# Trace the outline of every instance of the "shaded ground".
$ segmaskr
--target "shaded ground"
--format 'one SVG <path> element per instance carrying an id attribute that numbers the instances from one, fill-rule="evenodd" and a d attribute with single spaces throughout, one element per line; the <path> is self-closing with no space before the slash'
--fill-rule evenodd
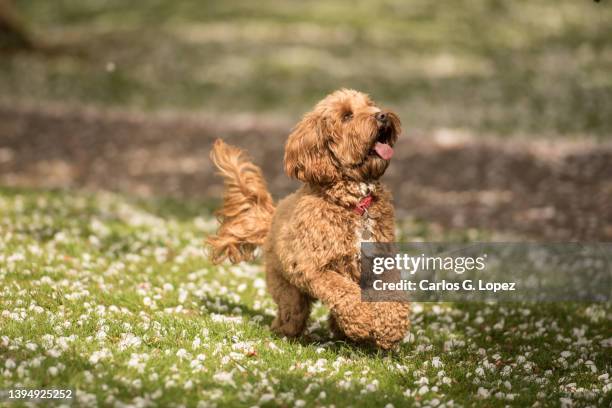
<path id="1" fill-rule="evenodd" d="M 0 100 L 12 103 L 16 101 L 47 101 L 161 111 L 165 109 L 204 110 L 217 113 L 258 112 L 273 113 L 280 116 L 297 115 L 309 109 L 322 96 L 339 87 L 353 87 L 372 94 L 376 100 L 395 109 L 412 127 L 429 131 L 441 127 L 469 129 L 475 133 L 554 136 L 558 134 L 610 138 L 612 126 L 608 113 L 612 110 L 612 8 L 608 2 L 579 1 L 573 0 L 514 2 L 496 0 L 457 0 L 451 4 L 421 0 L 358 0 L 291 2 L 230 0 L 221 2 L 210 0 L 142 1 L 16 0 L 15 5 L 38 36 L 64 52 L 52 56 L 26 53 L 0 57 Z"/>
<path id="2" fill-rule="evenodd" d="M 407 135 L 398 145 L 395 158 L 384 179 L 393 189 L 399 216 L 416 216 L 450 227 L 474 227 L 521 234 L 547 240 L 612 240 L 612 145 L 582 141 L 535 141 L 473 140 L 457 132 L 440 130 L 435 132 Z M 14 186 L 104 189 L 146 196 L 154 195 L 182 197 L 220 198 L 221 186 L 208 161 L 208 152 L 214 138 L 219 137 L 248 150 L 256 163 L 262 166 L 274 195 L 279 198 L 297 187 L 282 172 L 282 151 L 291 123 L 264 121 L 251 117 L 205 116 L 170 114 L 157 118 L 139 114 L 118 113 L 60 108 L 4 107 L 0 108 L 0 184 Z"/>

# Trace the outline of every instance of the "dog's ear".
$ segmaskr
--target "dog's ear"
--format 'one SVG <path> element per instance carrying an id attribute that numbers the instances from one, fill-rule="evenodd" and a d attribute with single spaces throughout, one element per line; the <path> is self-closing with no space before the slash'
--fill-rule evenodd
<path id="1" fill-rule="evenodd" d="M 321 184 L 332 182 L 337 178 L 338 169 L 336 169 L 332 161 L 331 154 L 327 146 L 331 136 L 331 130 L 326 120 L 322 117 L 314 113 L 309 113 L 300 121 L 289 136 L 285 147 L 284 166 L 287 175 L 306 183 Z"/>

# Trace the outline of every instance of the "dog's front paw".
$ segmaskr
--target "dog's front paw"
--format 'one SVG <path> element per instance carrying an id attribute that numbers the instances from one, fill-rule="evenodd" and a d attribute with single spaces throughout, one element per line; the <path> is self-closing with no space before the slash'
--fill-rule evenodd
<path id="1" fill-rule="evenodd" d="M 410 309 L 409 304 L 405 303 L 389 302 L 376 302 L 373 305 L 375 315 L 374 320 L 374 326 L 373 335 L 375 343 L 378 347 L 387 350 L 391 349 L 403 339 L 409 327 L 409 313 Z"/>

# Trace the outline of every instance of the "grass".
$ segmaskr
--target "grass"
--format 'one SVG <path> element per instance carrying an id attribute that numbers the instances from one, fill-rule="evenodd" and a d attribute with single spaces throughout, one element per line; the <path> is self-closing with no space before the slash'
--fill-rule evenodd
<path id="1" fill-rule="evenodd" d="M 445 128 L 465 129 L 475 134 L 610 137 L 612 126 L 608 113 L 612 108 L 612 8 L 603 2 L 569 0 L 516 2 L 493 0 L 461 0 L 451 4 L 421 0 L 279 2 L 270 0 L 256 2 L 244 1 L 149 0 L 140 2 L 81 0 L 17 0 L 15 4 L 41 38 L 65 51 L 56 55 L 20 54 L 0 57 L 0 100 L 12 103 L 16 101 L 46 101 L 151 110 L 203 110 L 214 113 L 251 112 L 295 118 L 308 109 L 325 94 L 340 87 L 353 87 L 371 93 L 378 101 L 396 109 L 411 131 Z"/>
<path id="2" fill-rule="evenodd" d="M 326 328 L 324 307 L 316 306 L 306 337 L 297 341 L 278 338 L 268 330 L 275 308 L 265 291 L 261 265 L 251 264 L 213 266 L 207 261 L 201 241 L 214 227 L 210 205 L 162 200 L 139 200 L 111 194 L 1 189 L 0 200 L 0 390 L 16 387 L 76 388 L 79 405 L 150 404 L 154 406 L 406 406 L 531 406 L 537 402 L 542 405 L 607 406 L 612 402 L 610 304 L 414 304 L 413 327 L 398 351 L 387 353 L 333 340 Z M 478 232 L 466 231 L 446 235 L 418 220 L 402 223 L 403 238 L 477 240 Z"/>

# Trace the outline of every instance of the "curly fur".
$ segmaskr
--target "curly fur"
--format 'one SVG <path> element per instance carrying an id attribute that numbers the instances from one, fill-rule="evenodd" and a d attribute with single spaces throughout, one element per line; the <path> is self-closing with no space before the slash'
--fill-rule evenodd
<path id="1" fill-rule="evenodd" d="M 388 350 L 402 339 L 409 326 L 409 304 L 396 302 L 362 302 L 359 284 L 360 272 L 359 246 L 365 218 L 351 211 L 368 190 L 375 200 L 368 210 L 372 240 L 380 242 L 394 242 L 394 214 L 389 191 L 378 181 L 390 163 L 372 152 L 374 145 L 381 137 L 392 147 L 400 132 L 400 120 L 393 112 L 385 112 L 388 121 L 383 125 L 375 118 L 381 111 L 364 93 L 343 89 L 326 97 L 295 126 L 286 143 L 284 163 L 286 173 L 304 183 L 300 189 L 279 202 L 275 211 L 259 169 L 246 160 L 243 152 L 217 141 L 213 149 L 212 158 L 224 177 L 226 188 L 223 207 L 220 212 L 221 225 L 217 235 L 208 240 L 213 249 L 213 260 L 220 261 L 226 257 L 235 262 L 252 258 L 254 249 L 263 243 L 267 288 L 278 306 L 278 312 L 271 329 L 280 334 L 291 337 L 301 335 L 306 325 L 312 301 L 319 298 L 330 310 L 329 323 L 333 333 L 360 342 L 369 342 Z"/>

